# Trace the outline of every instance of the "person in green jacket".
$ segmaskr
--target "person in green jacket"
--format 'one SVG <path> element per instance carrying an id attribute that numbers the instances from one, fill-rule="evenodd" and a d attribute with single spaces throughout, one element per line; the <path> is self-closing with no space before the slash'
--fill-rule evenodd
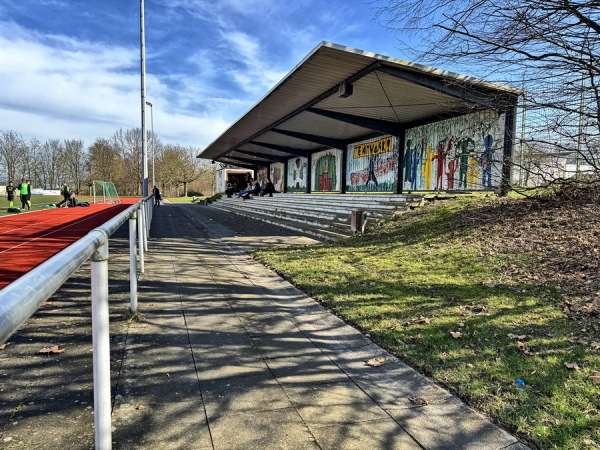
<path id="1" fill-rule="evenodd" d="M 22 205 L 21 210 L 30 209 L 29 196 L 30 189 L 29 185 L 24 178 L 23 178 L 21 182 L 17 187 L 18 190 L 20 194 L 20 197 Z"/>
<path id="2" fill-rule="evenodd" d="M 14 185 L 13 181 L 9 181 L 8 185 L 6 186 L 6 190 L 5 195 L 9 203 L 9 208 L 14 208 L 14 205 L 15 191 L 17 191 L 17 187 L 15 186 Z"/>
<path id="3" fill-rule="evenodd" d="M 71 197 L 71 190 L 67 182 L 63 182 L 63 187 L 61 189 L 61 193 L 63 196 L 63 200 L 56 205 L 57 207 L 61 207 L 62 205 L 66 203 L 68 207 L 68 203 Z"/>

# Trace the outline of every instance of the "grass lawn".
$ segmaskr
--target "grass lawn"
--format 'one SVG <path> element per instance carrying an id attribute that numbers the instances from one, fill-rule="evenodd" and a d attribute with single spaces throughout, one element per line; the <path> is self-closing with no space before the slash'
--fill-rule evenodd
<path id="1" fill-rule="evenodd" d="M 255 257 L 284 276 L 294 284 L 371 337 L 377 343 L 446 387 L 470 405 L 485 413 L 512 432 L 543 449 L 600 449 L 600 385 L 589 377 L 600 368 L 600 328 L 596 317 L 583 318 L 566 316 L 562 311 L 563 298 L 551 283 L 538 283 L 535 276 L 526 278 L 507 275 L 533 267 L 535 256 L 528 254 L 493 252 L 481 244 L 482 236 L 468 227 L 457 227 L 457 214 L 473 206 L 474 199 L 464 199 L 405 216 L 366 235 L 337 243 L 297 248 L 270 248 L 257 251 Z M 524 380 L 524 387 L 517 386 L 516 379 Z M 565 364 L 576 364 L 578 368 L 568 368 Z"/>
<path id="2" fill-rule="evenodd" d="M 188 197 L 168 197 L 165 199 L 172 203 L 193 203 L 201 201 L 199 200 L 203 200 L 208 197 L 206 196 L 200 196 L 192 197 L 186 196 Z M 193 200 L 196 199 L 195 201 Z"/>

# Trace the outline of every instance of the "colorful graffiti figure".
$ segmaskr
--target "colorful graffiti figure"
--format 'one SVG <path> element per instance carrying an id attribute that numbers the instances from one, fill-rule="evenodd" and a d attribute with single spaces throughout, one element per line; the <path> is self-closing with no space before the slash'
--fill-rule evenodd
<path id="1" fill-rule="evenodd" d="M 293 175 L 293 181 L 292 181 L 295 186 L 296 189 L 300 189 L 304 187 L 304 180 L 303 182 L 304 177 L 303 170 L 305 165 L 302 164 L 302 160 L 300 158 L 296 158 L 294 162 Z"/>
<path id="2" fill-rule="evenodd" d="M 457 157 L 459 161 L 459 179 L 458 188 L 467 188 L 467 176 L 469 168 L 469 161 L 470 149 L 475 147 L 475 142 L 471 138 L 467 137 L 460 140 L 457 145 Z"/>
<path id="3" fill-rule="evenodd" d="M 365 187 L 370 181 L 374 181 L 376 188 L 378 184 L 375 171 L 375 164 L 377 156 L 378 155 L 373 155 L 369 157 L 369 164 L 367 180 L 366 179 Z"/>
<path id="4" fill-rule="evenodd" d="M 411 168 L 411 189 L 416 190 L 418 186 L 419 177 L 418 176 L 418 172 L 419 166 L 425 155 L 425 151 L 426 139 L 424 136 L 421 140 L 421 146 L 420 151 L 418 151 L 416 145 L 413 151 L 412 157 Z"/>
<path id="5" fill-rule="evenodd" d="M 447 165 L 448 171 L 446 172 L 447 180 L 447 189 L 452 190 L 450 189 L 454 189 L 454 179 L 456 171 L 457 170 L 459 161 L 457 159 L 453 159 L 448 162 L 448 167 Z"/>
<path id="6" fill-rule="evenodd" d="M 480 158 L 480 162 L 482 169 L 482 181 L 481 183 L 482 187 L 492 188 L 491 177 L 492 179 L 492 168 L 494 153 L 493 144 L 494 140 L 492 135 L 488 134 L 484 139 L 484 143 L 485 149 L 482 153 Z"/>
<path id="7" fill-rule="evenodd" d="M 439 142 L 437 150 L 435 156 L 433 156 L 433 160 L 437 160 L 436 185 L 435 189 L 439 191 L 443 189 L 443 176 L 445 172 L 445 168 L 447 156 L 452 148 L 452 140 L 449 138 L 446 149 L 444 149 L 444 142 Z"/>
<path id="8" fill-rule="evenodd" d="M 432 169 L 433 157 L 432 145 L 427 145 L 425 149 L 425 154 L 423 158 L 422 157 L 421 174 L 424 182 L 423 184 L 425 190 L 431 190 Z"/>
<path id="9" fill-rule="evenodd" d="M 316 183 L 316 190 L 323 191 L 331 191 L 336 185 L 336 159 L 334 155 L 330 154 L 326 154 L 318 159 L 315 172 L 317 176 Z"/>

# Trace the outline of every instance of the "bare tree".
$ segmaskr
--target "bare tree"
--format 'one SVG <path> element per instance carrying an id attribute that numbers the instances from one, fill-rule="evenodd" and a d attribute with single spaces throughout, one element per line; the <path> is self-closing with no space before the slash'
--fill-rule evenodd
<path id="1" fill-rule="evenodd" d="M 594 176 L 600 173 L 599 149 L 600 134 L 600 5 L 598 1 L 546 0 L 509 0 L 502 2 L 483 0 L 475 2 L 463 0 L 376 0 L 376 17 L 384 25 L 402 34 L 404 40 L 398 41 L 409 55 L 425 63 L 438 66 L 447 64 L 473 75 L 483 76 L 497 81 L 520 85 L 526 92 L 524 100 L 527 110 L 527 117 L 522 138 L 528 143 L 517 147 L 525 150 L 533 145 L 555 154 L 577 152 L 577 159 L 589 167 Z M 419 42 L 415 47 L 406 42 Z"/>
<path id="2" fill-rule="evenodd" d="M 200 150 L 192 147 L 183 147 L 179 145 L 166 145 L 161 153 L 159 174 L 163 188 L 166 186 L 174 186 L 176 190 L 176 194 L 179 195 L 179 186 L 183 188 L 182 196 L 188 196 L 188 185 L 193 182 L 199 179 L 203 172 L 208 170 L 206 162 L 195 157 Z"/>
<path id="3" fill-rule="evenodd" d="M 43 187 L 49 189 L 57 189 L 65 176 L 65 174 L 61 167 L 60 162 L 64 152 L 64 147 L 60 140 L 56 139 L 50 139 L 43 144 L 35 161 L 36 170 L 39 170 L 40 184 Z"/>
<path id="4" fill-rule="evenodd" d="M 24 176 L 24 160 L 28 151 L 27 143 L 19 133 L 12 131 L 4 131 L 0 133 L 0 158 L 6 170 L 8 180 L 16 181 L 17 176 L 18 177 Z"/>
<path id="5" fill-rule="evenodd" d="M 90 182 L 94 180 L 109 181 L 115 183 L 120 192 L 122 186 L 120 184 L 123 178 L 123 158 L 119 151 L 113 146 L 108 139 L 99 138 L 88 148 L 88 169 Z"/>
<path id="6" fill-rule="evenodd" d="M 122 157 L 123 166 L 126 174 L 126 178 L 123 182 L 123 186 L 125 193 L 141 195 L 142 189 L 142 136 L 140 128 L 126 130 L 120 129 L 114 133 L 111 139 L 112 145 L 118 150 Z"/>
<path id="7" fill-rule="evenodd" d="M 87 155 L 84 149 L 84 144 L 82 140 L 78 139 L 74 139 L 70 140 L 64 140 L 64 153 L 62 159 L 65 168 L 69 179 L 73 184 L 77 193 L 81 192 L 81 184 L 85 176 Z"/>

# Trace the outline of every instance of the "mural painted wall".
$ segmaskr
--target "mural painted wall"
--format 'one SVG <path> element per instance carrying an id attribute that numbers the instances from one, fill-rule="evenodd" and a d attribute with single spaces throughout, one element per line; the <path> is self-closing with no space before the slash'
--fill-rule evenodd
<path id="1" fill-rule="evenodd" d="M 274 186 L 275 190 L 279 192 L 283 192 L 284 184 L 284 175 L 285 165 L 282 163 L 274 163 L 270 165 L 270 178 Z"/>
<path id="2" fill-rule="evenodd" d="M 269 172 L 268 167 L 259 167 L 257 171 L 256 178 L 256 179 L 261 187 L 266 183 L 266 180 L 269 175 Z"/>
<path id="3" fill-rule="evenodd" d="M 503 152 L 504 116 L 492 111 L 485 111 L 455 118 L 407 130 L 404 151 L 403 179 L 405 191 L 424 190 L 481 190 L 495 188 L 500 184 Z"/>
<path id="4" fill-rule="evenodd" d="M 312 191 L 341 191 L 341 163 L 342 151 L 338 149 L 329 149 L 324 151 L 318 152 L 312 155 L 311 175 L 312 183 Z"/>
<path id="5" fill-rule="evenodd" d="M 385 192 L 394 191 L 396 180 L 399 143 L 397 138 L 392 136 L 386 136 L 359 142 L 349 145 L 347 149 L 346 192 Z"/>
<path id="6" fill-rule="evenodd" d="M 288 160 L 287 169 L 287 192 L 306 192 L 307 182 L 308 159 L 303 157 L 298 157 Z"/>

